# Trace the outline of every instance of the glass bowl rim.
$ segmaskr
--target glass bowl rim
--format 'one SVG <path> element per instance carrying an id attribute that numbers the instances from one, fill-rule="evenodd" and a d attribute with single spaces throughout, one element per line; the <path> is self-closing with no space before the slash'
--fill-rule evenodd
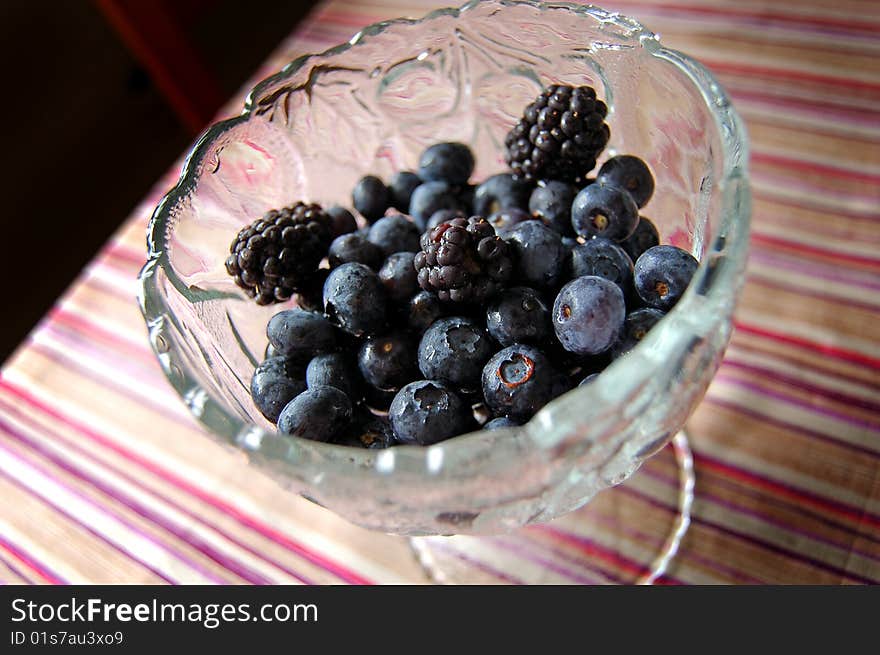
<path id="1" fill-rule="evenodd" d="M 660 45 L 659 37 L 635 19 L 591 5 L 531 0 L 472 0 L 461 6 L 439 8 L 420 18 L 397 18 L 374 23 L 360 30 L 348 41 L 320 52 L 301 55 L 255 85 L 247 95 L 240 115 L 212 123 L 197 140 L 186 155 L 177 183 L 161 198 L 150 218 L 147 233 L 148 257 L 138 276 L 137 299 L 150 333 L 151 346 L 159 359 L 164 375 L 212 437 L 220 437 L 229 445 L 267 458 L 272 463 L 295 467 L 302 461 L 342 460 L 349 476 L 386 477 L 396 470 L 427 471 L 437 476 L 454 457 L 443 457 L 438 449 L 450 454 L 465 452 L 476 444 L 484 446 L 516 434 L 532 438 L 552 425 L 556 398 L 521 427 L 490 431 L 478 431 L 429 446 L 397 445 L 384 450 L 360 449 L 280 434 L 241 419 L 212 397 L 182 363 L 173 360 L 153 342 L 153 328 L 174 317 L 157 286 L 160 268 L 174 287 L 184 288 L 169 261 L 166 245 L 174 207 L 196 189 L 202 170 L 201 165 L 212 146 L 224 133 L 249 120 L 257 111 L 264 91 L 297 73 L 312 60 L 338 55 L 393 27 L 417 25 L 443 16 L 455 17 L 483 5 L 528 6 L 541 10 L 564 10 L 621 28 L 651 55 L 672 64 L 688 77 L 704 100 L 722 137 L 723 170 L 716 181 L 720 188 L 727 184 L 738 192 L 723 196 L 719 212 L 745 228 L 736 231 L 740 243 L 726 245 L 738 268 L 742 268 L 746 255 L 751 196 L 748 181 L 748 138 L 744 124 L 720 84 L 704 66 L 686 54 Z M 703 258 L 695 275 L 703 284 L 703 295 L 710 297 L 724 292 L 709 275 L 707 257 Z M 562 397 L 576 396 L 586 406 L 598 396 L 594 385 L 572 389 Z M 623 378 L 629 356 L 617 360 L 602 372 L 606 380 Z M 685 314 L 694 301 L 693 285 L 667 316 Z M 642 351 L 649 343 L 639 343 L 632 352 Z M 198 396 L 199 411 L 194 411 L 192 397 Z M 692 336 L 683 332 L 673 338 L 688 339 Z"/>

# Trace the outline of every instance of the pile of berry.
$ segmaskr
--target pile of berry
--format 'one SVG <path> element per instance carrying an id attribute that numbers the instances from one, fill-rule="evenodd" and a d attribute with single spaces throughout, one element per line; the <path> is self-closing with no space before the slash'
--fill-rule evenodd
<path id="1" fill-rule="evenodd" d="M 654 193 L 654 179 L 646 164 L 636 156 L 622 155 L 607 159 L 593 179 L 588 177 L 608 140 L 607 109 L 592 88 L 553 85 L 528 106 L 506 140 L 506 158 L 511 170 L 471 185 L 475 157 L 465 143 L 437 143 L 421 153 L 418 170 L 397 172 L 387 183 L 373 175 L 362 178 L 353 190 L 352 203 L 367 225 L 362 228 L 348 209 L 300 203 L 270 212 L 238 233 L 225 266 L 235 282 L 261 305 L 294 299 L 297 306 L 274 315 L 267 326 L 268 348 L 252 379 L 251 394 L 258 409 L 284 433 L 354 446 L 380 448 L 399 443 L 429 445 L 479 428 L 492 429 L 522 424 L 553 398 L 594 379 L 612 360 L 627 353 L 682 296 L 698 264 L 690 254 L 674 246 L 660 245 L 656 227 L 639 213 Z"/>

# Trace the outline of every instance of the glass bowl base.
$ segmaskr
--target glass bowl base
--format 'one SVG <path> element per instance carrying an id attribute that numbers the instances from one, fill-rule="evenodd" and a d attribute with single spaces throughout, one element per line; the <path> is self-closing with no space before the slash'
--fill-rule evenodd
<path id="1" fill-rule="evenodd" d="M 414 553 L 429 580 L 436 584 L 650 584 L 662 582 L 689 526 L 695 479 L 692 457 L 686 433 L 681 430 L 661 452 L 648 459 L 626 482 L 600 493 L 582 508 L 546 524 L 529 526 L 511 534 L 491 537 L 459 536 L 414 537 L 409 540 Z"/>

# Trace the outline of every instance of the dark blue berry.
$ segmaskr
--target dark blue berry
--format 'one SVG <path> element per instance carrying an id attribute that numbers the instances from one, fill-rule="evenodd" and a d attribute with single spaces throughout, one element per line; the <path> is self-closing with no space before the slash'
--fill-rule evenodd
<path id="1" fill-rule="evenodd" d="M 596 178 L 599 183 L 617 187 L 626 190 L 631 196 L 639 208 L 644 207 L 653 194 L 655 184 L 654 179 L 646 163 L 639 158 L 631 155 L 618 155 L 607 160 L 600 168 Z"/>
<path id="2" fill-rule="evenodd" d="M 334 350 L 337 345 L 336 331 L 331 323 L 321 314 L 304 310 L 299 308 L 295 308 L 277 313 L 269 321 L 267 327 L 267 337 L 277 353 L 300 362 L 307 362 L 317 354 Z"/>
<path id="3" fill-rule="evenodd" d="M 413 262 L 415 254 L 411 252 L 398 252 L 388 256 L 378 273 L 379 279 L 385 287 L 390 300 L 400 303 L 409 300 L 419 289 L 417 274 Z"/>
<path id="4" fill-rule="evenodd" d="M 620 287 L 604 278 L 593 276 L 578 277 L 568 283 L 560 290 L 553 307 L 553 322 L 557 339 L 567 351 L 581 355 L 593 355 L 603 352 L 612 346 L 618 337 L 624 321 L 626 311 L 624 297 Z"/>
<path id="5" fill-rule="evenodd" d="M 433 323 L 423 335 L 418 348 L 418 367 L 427 379 L 439 380 L 457 389 L 468 391 L 478 389 L 483 367 L 496 348 L 486 331 L 470 319 L 462 317 L 441 318 Z"/>
<path id="6" fill-rule="evenodd" d="M 499 236 L 504 236 L 510 229 L 519 224 L 534 219 L 529 213 L 523 209 L 517 208 L 508 208 L 491 214 L 487 217 L 487 221 L 493 226 Z"/>
<path id="7" fill-rule="evenodd" d="M 446 313 L 445 306 L 435 294 L 427 291 L 418 291 L 409 301 L 406 316 L 406 325 L 415 332 L 419 334 L 423 333 L 432 324 Z"/>
<path id="8" fill-rule="evenodd" d="M 412 194 L 416 187 L 420 185 L 422 181 L 417 174 L 411 171 L 399 171 L 392 176 L 389 185 L 392 206 L 403 213 L 408 213 Z"/>
<path id="9" fill-rule="evenodd" d="M 520 426 L 523 425 L 518 421 L 506 416 L 493 418 L 483 425 L 484 430 L 495 430 Z"/>
<path id="10" fill-rule="evenodd" d="M 489 177 L 475 189 L 472 207 L 473 214 L 485 217 L 505 209 L 514 208 L 525 210 L 528 205 L 531 188 L 531 184 L 515 179 L 510 173 L 503 173 Z"/>
<path id="11" fill-rule="evenodd" d="M 317 441 L 330 441 L 341 435 L 348 428 L 352 413 L 352 406 L 348 397 L 336 387 L 324 386 L 308 389 L 291 400 L 282 411 L 278 419 L 278 429 L 282 433 Z"/>
<path id="12" fill-rule="evenodd" d="M 380 267 L 384 258 L 381 248 L 367 240 L 363 235 L 356 233 L 342 235 L 334 239 L 330 246 L 328 253 L 328 261 L 331 269 L 347 263 L 358 263 L 363 264 L 374 270 Z"/>
<path id="13" fill-rule="evenodd" d="M 537 287 L 552 287 L 557 284 L 563 271 L 565 262 L 565 252 L 560 235 L 537 220 L 529 220 L 512 227 L 504 234 L 504 238 L 514 249 L 516 278 L 525 285 Z"/>
<path id="14" fill-rule="evenodd" d="M 368 383 L 379 390 L 390 391 L 396 391 L 409 382 L 418 377 L 418 370 L 416 366 L 416 347 L 410 338 L 401 333 L 393 333 L 379 337 L 371 337 L 364 341 L 358 354 L 358 366 L 362 376 Z"/>
<path id="15" fill-rule="evenodd" d="M 615 358 L 625 354 L 637 345 L 657 322 L 666 314 L 662 311 L 649 307 L 635 310 L 627 314 L 622 330 L 617 342 L 612 347 L 612 353 Z"/>
<path id="16" fill-rule="evenodd" d="M 268 342 L 264 352 L 263 360 L 273 357 L 279 356 L 280 354 L 270 342 Z"/>
<path id="17" fill-rule="evenodd" d="M 441 181 L 432 181 L 424 183 L 415 189 L 411 198 L 409 213 L 421 230 L 427 229 L 428 220 L 437 212 L 444 209 L 457 210 L 463 215 L 467 213 L 467 207 L 456 194 L 454 189 L 448 183 Z"/>
<path id="18" fill-rule="evenodd" d="M 634 267 L 634 279 L 636 291 L 644 303 L 648 306 L 667 311 L 675 305 L 684 293 L 700 263 L 684 249 L 669 245 L 661 245 L 650 248 L 639 257 Z"/>
<path id="19" fill-rule="evenodd" d="M 528 204 L 528 208 L 531 215 L 564 236 L 574 235 L 571 220 L 571 214 L 572 204 L 578 190 L 575 186 L 561 181 L 550 180 L 539 182 L 531 194 Z"/>
<path id="20" fill-rule="evenodd" d="M 358 228 L 356 220 L 352 214 L 342 206 L 336 205 L 329 208 L 327 212 L 332 220 L 333 237 L 335 238 L 339 236 L 357 231 Z"/>
<path id="21" fill-rule="evenodd" d="M 617 244 L 605 238 L 596 238 L 576 246 L 571 252 L 571 270 L 573 278 L 588 276 L 596 276 L 604 278 L 618 285 L 626 295 L 631 285 L 633 277 L 633 263 L 625 251 Z"/>
<path id="22" fill-rule="evenodd" d="M 336 387 L 351 397 L 357 396 L 357 378 L 355 372 L 345 356 L 339 353 L 329 353 L 316 356 L 310 361 L 306 370 L 306 383 L 309 388 L 324 386 Z"/>
<path id="23" fill-rule="evenodd" d="M 367 266 L 357 263 L 346 263 L 334 269 L 327 278 L 323 290 L 324 309 L 327 316 L 343 330 L 356 336 L 380 332 L 386 325 L 387 292 L 375 272 Z"/>
<path id="24" fill-rule="evenodd" d="M 506 290 L 494 297 L 489 304 L 486 317 L 486 323 L 489 334 L 502 345 L 507 346 L 517 343 L 540 343 L 552 335 L 549 310 L 536 290 L 525 287 L 515 287 Z"/>
<path id="25" fill-rule="evenodd" d="M 338 444 L 369 449 L 382 449 L 395 445 L 396 441 L 389 421 L 386 417 L 374 415 L 367 410 L 356 411 L 349 427 L 341 437 L 334 442 Z"/>
<path id="26" fill-rule="evenodd" d="M 447 142 L 434 144 L 426 149 L 420 157 L 418 175 L 424 181 L 443 181 L 453 185 L 465 185 L 473 172 L 475 162 L 474 157 L 469 147 L 461 143 Z"/>
<path id="27" fill-rule="evenodd" d="M 482 374 L 482 385 L 484 398 L 489 409 L 496 415 L 501 415 L 524 421 L 529 419 L 535 413 L 558 394 L 558 383 L 560 376 L 546 356 L 534 346 L 516 344 L 505 348 L 493 356 L 484 367 Z"/>
<path id="28" fill-rule="evenodd" d="M 284 407 L 296 396 L 306 389 L 305 373 L 302 366 L 283 356 L 275 356 L 267 359 L 257 366 L 251 380 L 251 395 L 256 406 L 267 419 L 275 423 Z"/>
<path id="29" fill-rule="evenodd" d="M 354 188 L 352 195 L 353 206 L 368 222 L 373 223 L 384 215 L 391 202 L 391 195 L 387 186 L 377 177 L 369 175 L 360 179 Z"/>
<path id="30" fill-rule="evenodd" d="M 439 382 L 428 380 L 420 380 L 408 384 L 401 389 L 394 398 L 390 406 L 389 417 L 394 434 L 398 441 L 405 444 L 430 445 L 469 431 L 476 426 L 470 405 L 465 402 L 454 392 Z"/>
<path id="31" fill-rule="evenodd" d="M 613 186 L 596 183 L 585 187 L 576 195 L 572 205 L 571 216 L 572 227 L 578 235 L 587 239 L 598 236 L 621 242 L 632 234 L 639 220 L 638 208 L 630 195 L 625 191 Z"/>
<path id="32" fill-rule="evenodd" d="M 659 245 L 660 240 L 658 231 L 653 222 L 644 216 L 641 216 L 635 230 L 632 234 L 620 243 L 621 247 L 627 252 L 633 262 L 637 261 L 640 256 L 650 248 Z"/>
<path id="33" fill-rule="evenodd" d="M 417 252 L 420 248 L 420 241 L 421 231 L 415 224 L 406 217 L 400 214 L 392 214 L 379 219 L 371 226 L 366 239 L 380 248 L 386 257 L 396 252 Z"/>

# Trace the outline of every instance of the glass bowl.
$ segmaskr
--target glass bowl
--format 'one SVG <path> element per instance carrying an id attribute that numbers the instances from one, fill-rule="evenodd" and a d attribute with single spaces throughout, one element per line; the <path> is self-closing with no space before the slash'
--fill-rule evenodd
<path id="1" fill-rule="evenodd" d="M 251 464 L 291 490 L 366 528 L 404 535 L 496 534 L 563 515 L 588 502 L 597 492 L 622 482 L 678 432 L 703 395 L 718 366 L 730 336 L 732 314 L 743 279 L 750 209 L 745 131 L 726 95 L 706 69 L 685 55 L 662 47 L 656 36 L 634 20 L 592 6 L 491 0 L 433 12 L 421 20 L 399 19 L 367 27 L 346 43 L 320 54 L 301 57 L 253 88 L 240 116 L 212 125 L 191 150 L 178 183 L 157 206 L 148 231 L 148 260 L 141 273 L 139 298 L 152 345 L 172 386 L 213 437 L 246 453 Z M 266 346 L 265 325 L 280 306 L 259 307 L 241 293 L 223 269 L 229 243 L 238 229 L 270 209 L 299 200 L 350 206 L 350 189 L 368 171 L 388 179 L 394 170 L 415 168 L 419 152 L 429 144 L 448 139 L 471 144 L 477 157 L 476 180 L 504 170 L 503 139 L 523 108 L 548 83 L 590 84 L 609 105 L 610 144 L 603 157 L 628 152 L 645 158 L 655 173 L 657 189 L 645 212 L 659 227 L 662 241 L 688 249 L 702 262 L 685 296 L 633 351 L 611 364 L 593 384 L 570 392 L 547 405 L 524 427 L 461 436 L 430 447 L 399 446 L 384 450 L 363 450 L 281 435 L 258 413 L 249 396 L 249 379 Z"/>

